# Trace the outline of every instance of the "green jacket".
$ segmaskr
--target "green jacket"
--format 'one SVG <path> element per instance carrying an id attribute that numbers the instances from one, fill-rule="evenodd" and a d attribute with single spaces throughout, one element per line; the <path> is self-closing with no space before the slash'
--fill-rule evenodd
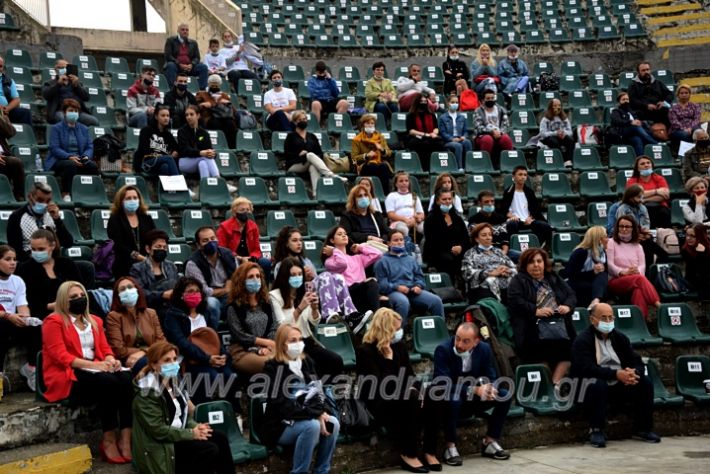
<path id="1" fill-rule="evenodd" d="M 372 78 L 365 82 L 365 106 L 368 112 L 373 112 L 375 106 L 379 101 L 379 94 L 385 92 L 389 92 L 393 94 L 392 102 L 397 102 L 397 92 L 391 80 L 384 77 L 382 81 L 378 81 Z"/>
<path id="2" fill-rule="evenodd" d="M 174 442 L 193 439 L 192 428 L 197 424 L 188 414 L 183 414 L 183 428 L 171 428 L 172 418 L 168 400 L 159 386 L 158 380 L 152 372 L 134 382 L 135 394 L 133 402 L 133 411 L 132 452 L 134 462 L 140 474 L 173 474 L 175 470 L 175 463 Z M 184 392 L 178 391 L 178 396 L 183 397 L 187 405 L 188 397 Z"/>

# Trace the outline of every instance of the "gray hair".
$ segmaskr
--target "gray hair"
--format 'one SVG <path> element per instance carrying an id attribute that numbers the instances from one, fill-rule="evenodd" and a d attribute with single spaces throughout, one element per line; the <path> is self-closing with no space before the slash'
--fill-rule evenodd
<path id="1" fill-rule="evenodd" d="M 39 181 L 35 181 L 33 186 L 31 192 L 38 191 L 48 194 L 52 194 L 52 189 L 47 183 Z"/>
<path id="2" fill-rule="evenodd" d="M 707 132 L 701 128 L 698 128 L 693 132 L 692 137 L 693 140 L 696 141 L 700 138 L 700 136 L 704 134 L 706 135 L 709 133 Z"/>

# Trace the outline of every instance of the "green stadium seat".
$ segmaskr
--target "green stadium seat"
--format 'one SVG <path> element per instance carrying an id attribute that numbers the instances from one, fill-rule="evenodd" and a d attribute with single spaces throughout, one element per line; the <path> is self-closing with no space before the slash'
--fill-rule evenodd
<path id="1" fill-rule="evenodd" d="M 323 245 L 323 241 L 313 239 L 315 240 L 304 240 L 303 244 L 304 254 L 305 257 L 311 260 L 311 261 L 315 267 L 317 272 L 320 272 L 324 270 L 324 267 L 321 258 L 321 253 Z"/>
<path id="2" fill-rule="evenodd" d="M 541 186 L 542 193 L 542 197 L 551 200 L 564 200 L 575 199 L 579 197 L 578 193 L 572 191 L 568 175 L 564 173 L 550 172 L 543 174 Z"/>
<path id="3" fill-rule="evenodd" d="M 99 127 L 102 128 L 109 129 L 105 133 L 113 134 L 111 129 L 115 127 L 119 128 L 116 118 L 115 110 L 113 108 L 106 106 L 97 106 L 95 105 L 91 107 L 91 115 L 92 115 L 99 120 Z"/>
<path id="4" fill-rule="evenodd" d="M 54 68 L 57 60 L 59 59 L 63 59 L 63 55 L 61 53 L 54 51 L 49 51 L 45 50 L 40 52 L 39 57 L 39 69 L 49 69 Z"/>
<path id="5" fill-rule="evenodd" d="M 327 115 L 327 131 L 329 134 L 338 135 L 344 133 L 353 131 L 353 126 L 349 114 L 332 113 Z"/>
<path id="6" fill-rule="evenodd" d="M 413 339 L 414 351 L 422 356 L 433 360 L 436 347 L 450 338 L 445 319 L 440 316 L 424 316 L 414 318 L 412 323 L 413 327 Z"/>
<path id="7" fill-rule="evenodd" d="M 685 398 L 699 405 L 706 405 L 710 404 L 710 393 L 707 393 L 704 381 L 710 379 L 710 358 L 706 355 L 681 355 L 676 359 L 675 370 L 676 392 Z"/>
<path id="8" fill-rule="evenodd" d="M 669 70 L 663 69 L 659 69 L 654 72 L 654 77 L 668 87 L 674 86 L 675 82 L 673 77 L 673 73 Z"/>
<path id="9" fill-rule="evenodd" d="M 443 272 L 441 273 L 426 273 L 425 276 L 426 289 L 430 291 L 435 288 L 454 287 L 450 275 L 447 273 Z M 456 312 L 464 309 L 469 305 L 463 298 L 459 301 L 455 301 L 444 303 L 445 312 Z"/>
<path id="10" fill-rule="evenodd" d="M 590 325 L 589 314 L 589 309 L 581 307 L 576 307 L 571 316 L 571 320 L 572 324 L 575 329 L 576 333 L 578 334 L 584 330 Z"/>
<path id="11" fill-rule="evenodd" d="M 254 151 L 250 153 L 249 167 L 250 173 L 258 176 L 267 177 L 278 177 L 283 176 L 285 172 L 279 169 L 279 164 L 273 152 L 269 151 Z"/>
<path id="12" fill-rule="evenodd" d="M 668 407 L 679 407 L 684 405 L 684 399 L 682 395 L 674 395 L 670 393 L 664 385 L 659 368 L 655 360 L 650 358 L 644 358 L 645 362 L 645 374 L 652 382 L 654 390 L 654 406 L 659 408 Z"/>
<path id="13" fill-rule="evenodd" d="M 645 318 L 638 307 L 633 305 L 615 305 L 613 308 L 615 319 L 615 328 L 628 337 L 634 347 L 643 347 L 658 346 L 662 345 L 663 341 L 661 337 L 655 337 L 650 334 Z"/>
<path id="14" fill-rule="evenodd" d="M 278 193 L 281 205 L 300 206 L 312 206 L 316 204 L 318 200 L 313 200 L 308 197 L 305 184 L 300 177 L 280 177 L 278 181 Z"/>
<path id="15" fill-rule="evenodd" d="M 27 174 L 25 178 L 25 189 L 27 190 L 31 189 L 35 182 L 41 182 L 47 184 L 52 190 L 52 194 L 55 198 L 54 200 L 60 208 L 73 209 L 75 203 L 65 201 L 59 198 L 61 194 L 58 182 L 53 174 Z"/>
<path id="16" fill-rule="evenodd" d="M 71 193 L 74 203 L 77 207 L 91 209 L 106 208 L 111 205 L 107 197 L 106 189 L 100 176 L 84 175 L 77 175 L 73 177 Z"/>
<path id="17" fill-rule="evenodd" d="M 535 104 L 533 99 L 532 94 L 527 93 L 525 94 L 513 94 L 511 97 L 511 109 L 513 112 L 518 111 L 524 111 L 533 112 L 535 109 Z"/>
<path id="18" fill-rule="evenodd" d="M 156 71 L 160 72 L 161 70 L 158 63 L 157 59 L 138 58 L 136 61 L 136 68 L 135 72 L 137 75 L 141 74 L 141 71 L 144 66 L 148 66 L 153 67 Z"/>
<path id="19" fill-rule="evenodd" d="M 237 133 L 236 146 L 236 150 L 241 152 L 248 153 L 264 151 L 264 147 L 258 132 L 252 131 L 239 130 Z"/>
<path id="20" fill-rule="evenodd" d="M 242 171 L 241 166 L 234 152 L 227 150 L 216 151 L 215 160 L 221 177 L 226 178 L 236 178 L 242 176 L 247 173 Z"/>
<path id="21" fill-rule="evenodd" d="M 110 215 L 110 211 L 107 209 L 94 209 L 91 214 L 91 238 L 97 243 L 105 242 L 109 240 L 107 233 L 107 226 Z"/>
<path id="22" fill-rule="evenodd" d="M 322 324 L 317 327 L 315 333 L 316 338 L 325 348 L 331 350 L 342 357 L 345 369 L 351 369 L 355 367 L 356 360 L 356 356 L 355 352 L 348 328 L 342 323 L 334 324 Z"/>
<path id="23" fill-rule="evenodd" d="M 589 89 L 592 90 L 599 91 L 612 88 L 611 80 L 607 74 L 603 73 L 595 73 L 588 76 L 589 85 Z"/>
<path id="24" fill-rule="evenodd" d="M 556 203 L 548 205 L 548 214 L 547 219 L 549 223 L 554 229 L 562 231 L 583 231 L 587 229 L 583 226 L 581 226 L 575 212 L 574 206 L 570 203 Z"/>
<path id="25" fill-rule="evenodd" d="M 6 65 L 6 67 L 12 67 L 16 66 L 29 68 L 33 68 L 33 63 L 32 58 L 29 51 L 23 49 L 17 48 L 12 48 L 6 50 L 4 57 Z"/>
<path id="26" fill-rule="evenodd" d="M 117 176 L 115 183 L 115 189 L 117 190 L 126 185 L 136 186 L 139 190 L 144 201 L 147 206 L 152 208 L 157 207 L 157 203 L 154 202 L 149 191 L 144 177 L 132 174 L 122 174 Z"/>
<path id="27" fill-rule="evenodd" d="M 172 242 L 168 244 L 168 254 L 167 259 L 175 263 L 179 271 L 183 271 L 193 252 L 192 248 L 188 244 L 184 243 L 172 243 Z"/>
<path id="28" fill-rule="evenodd" d="M 587 215 L 587 226 L 601 226 L 606 227 L 607 223 L 607 215 L 608 210 L 611 206 L 611 202 L 591 202 L 593 203 L 588 203 L 587 208 L 586 217 Z"/>
<path id="29" fill-rule="evenodd" d="M 262 239 L 267 240 L 275 239 L 282 228 L 286 226 L 292 226 L 298 228 L 298 223 L 292 211 L 290 210 L 268 210 L 266 218 L 266 227 L 267 235 Z"/>
<path id="30" fill-rule="evenodd" d="M 560 76 L 560 91 L 565 92 L 570 92 L 582 89 L 582 84 L 579 76 L 572 74 L 565 74 Z"/>
<path id="31" fill-rule="evenodd" d="M 5 67 L 5 72 L 11 79 L 15 81 L 16 85 L 26 85 L 31 86 L 34 82 L 34 81 L 31 69 L 29 67 L 17 66 L 11 66 L 6 68 Z"/>
<path id="32" fill-rule="evenodd" d="M 93 55 L 75 55 L 70 63 L 77 65 L 80 71 L 94 71 L 98 72 L 99 70 L 97 63 Z"/>
<path id="33" fill-rule="evenodd" d="M 492 163 L 490 156 L 487 151 L 472 151 L 466 153 L 465 160 L 465 167 L 466 173 L 472 173 L 499 174 L 500 172 L 494 169 Z"/>
<path id="34" fill-rule="evenodd" d="M 530 139 L 530 132 L 526 129 L 513 129 L 509 131 L 509 135 L 513 143 L 513 145 L 517 150 L 521 150 L 535 149 L 536 147 L 527 145 Z"/>
<path id="35" fill-rule="evenodd" d="M 616 187 L 617 195 L 621 195 L 626 187 L 627 180 L 632 177 L 633 170 L 629 169 L 619 170 L 616 173 Z"/>
<path id="36" fill-rule="evenodd" d="M 700 332 L 697 326 L 695 316 L 690 308 L 686 303 L 680 302 L 673 303 L 662 303 L 657 313 L 658 325 L 658 333 L 663 339 L 674 344 L 703 344 L 710 343 L 710 335 L 706 334 Z"/>
<path id="37" fill-rule="evenodd" d="M 158 201 L 161 207 L 166 207 L 170 209 L 196 208 L 200 207 L 200 204 L 192 201 L 191 197 L 188 191 L 165 191 L 161 182 L 158 188 Z"/>
<path id="38" fill-rule="evenodd" d="M 406 133 L 407 130 L 406 125 L 406 113 L 401 112 L 397 112 L 392 114 L 391 121 L 391 126 L 390 128 L 392 132 L 399 133 Z"/>
<path id="39" fill-rule="evenodd" d="M 208 423 L 211 428 L 224 434 L 228 439 L 233 462 L 239 464 L 255 460 L 263 459 L 268 456 L 268 452 L 265 446 L 249 443 L 243 436 L 237 422 L 237 418 L 230 402 L 223 400 L 218 400 L 199 404 L 195 408 L 195 421 L 199 423 Z"/>
<path id="40" fill-rule="evenodd" d="M 589 94 L 586 90 L 573 90 L 569 92 L 568 97 L 568 101 L 569 107 L 573 108 L 582 107 L 592 107 L 592 102 L 591 98 Z"/>
<path id="41" fill-rule="evenodd" d="M 360 72 L 357 66 L 340 66 L 338 74 L 338 79 L 343 82 L 351 83 L 353 84 L 361 80 Z"/>
<path id="42" fill-rule="evenodd" d="M 540 243 L 536 235 L 531 233 L 525 234 L 514 234 L 510 237 L 510 241 L 509 245 L 511 250 L 516 250 L 522 252 L 530 248 L 541 248 Z"/>
<path id="43" fill-rule="evenodd" d="M 601 125 L 597 112 L 594 108 L 590 107 L 579 107 L 572 110 L 571 117 L 570 121 L 573 127 L 577 127 L 581 125 Z"/>
<path id="44" fill-rule="evenodd" d="M 517 150 L 507 150 L 501 152 L 500 157 L 500 168 L 502 173 L 510 174 L 516 166 L 524 166 L 527 168 L 527 164 L 523 153 Z M 528 169 L 528 174 L 533 174 L 534 170 Z"/>
<path id="45" fill-rule="evenodd" d="M 417 176 L 421 175 L 422 176 L 428 174 L 423 171 L 419 157 L 417 153 L 408 151 L 397 151 L 395 154 L 394 165 L 395 171 L 405 171 L 412 175 Z"/>
<path id="46" fill-rule="evenodd" d="M 522 407 L 527 411 L 539 416 L 542 415 L 558 415 L 569 410 L 572 406 L 567 406 L 558 402 L 554 392 L 550 371 L 547 366 L 540 364 L 531 364 L 529 365 L 519 365 L 516 369 L 515 375 L 516 399 L 517 404 Z"/>
<path id="47" fill-rule="evenodd" d="M 564 161 L 561 150 L 557 149 L 541 148 L 537 150 L 536 163 L 536 168 L 538 172 L 555 172 L 564 173 L 568 171 L 564 165 Z"/>
<path id="48" fill-rule="evenodd" d="M 15 135 L 8 140 L 9 144 L 13 146 L 38 146 L 38 144 L 33 128 L 25 124 L 13 124 L 16 131 Z"/>
<path id="49" fill-rule="evenodd" d="M 324 240 L 329 230 L 337 224 L 333 211 L 329 210 L 316 210 L 310 209 L 307 214 L 306 223 L 308 231 L 307 234 L 310 238 L 315 238 L 320 240 Z"/>
<path id="50" fill-rule="evenodd" d="M 247 102 L 247 110 L 256 115 L 263 114 L 266 112 L 263 108 L 263 98 L 261 94 L 249 94 L 246 96 Z M 264 120 L 266 117 L 264 114 Z"/>
<path id="51" fill-rule="evenodd" d="M 13 211 L 7 210 L 3 211 L 0 211 L 0 244 L 8 244 L 7 231 L 7 226 L 10 214 Z"/>
<path id="52" fill-rule="evenodd" d="M 613 199 L 616 195 L 610 188 L 606 173 L 597 171 L 585 171 L 580 174 L 579 185 L 580 193 L 582 197 L 592 200 L 606 200 Z"/>
<path id="53" fill-rule="evenodd" d="M 213 219 L 208 211 L 199 209 L 192 209 L 190 210 L 184 210 L 182 213 L 181 223 L 182 233 L 188 243 L 194 243 L 194 237 L 195 233 L 200 227 L 207 226 L 214 227 Z"/>
<path id="54" fill-rule="evenodd" d="M 301 65 L 294 64 L 289 64 L 284 68 L 283 72 L 283 76 L 284 82 L 289 83 L 302 82 L 305 78 L 304 71 Z"/>
<path id="55" fill-rule="evenodd" d="M 690 200 L 686 199 L 676 199 L 671 201 L 671 222 L 673 226 L 683 227 L 687 224 L 683 214 L 682 207 Z"/>
<path id="56" fill-rule="evenodd" d="M 336 177 L 327 176 L 321 176 L 318 181 L 316 195 L 316 200 L 323 204 L 330 205 L 340 204 L 341 205 L 347 201 L 347 196 L 348 194 L 344 182 Z"/>
<path id="57" fill-rule="evenodd" d="M 170 243 L 181 243 L 186 241 L 183 237 L 177 237 L 174 232 L 167 211 L 160 209 L 149 209 L 148 214 L 153 220 L 156 228 L 162 230 L 167 233 Z"/>
<path id="58" fill-rule="evenodd" d="M 13 146 L 11 149 L 11 154 L 22 160 L 25 172 L 44 172 L 43 164 L 42 164 L 40 152 L 38 146 Z M 37 169 L 37 160 L 39 157 L 39 169 Z"/>
<path id="59" fill-rule="evenodd" d="M 93 251 L 90 247 L 83 245 L 76 245 L 76 242 L 75 245 L 70 247 L 63 247 L 61 250 L 61 256 L 73 260 L 81 260 L 91 262 L 93 257 Z"/>
<path id="60" fill-rule="evenodd" d="M 496 187 L 492 177 L 487 174 L 467 174 L 466 178 L 467 196 L 469 200 L 477 200 L 479 192 L 486 190 L 496 193 Z"/>
<path id="61" fill-rule="evenodd" d="M 638 38 L 647 36 L 646 32 L 641 24 L 637 22 L 630 22 L 622 26 L 622 30 L 625 38 Z"/>
<path id="62" fill-rule="evenodd" d="M 455 156 L 452 152 L 444 151 L 440 152 L 433 152 L 430 157 L 430 174 L 437 174 L 448 173 L 454 175 L 461 175 L 464 173 L 459 171 Z"/>
<path id="63" fill-rule="evenodd" d="M 0 13 L 0 30 L 7 31 L 15 31 L 19 30 L 12 15 L 10 13 L 6 13 L 2 12 L 4 13 Z"/>
<path id="64" fill-rule="evenodd" d="M 627 90 L 629 86 L 635 77 L 636 73 L 632 71 L 625 71 L 620 73 L 618 77 L 618 85 L 621 90 Z"/>
<path id="65" fill-rule="evenodd" d="M 122 57 L 116 57 L 108 56 L 105 60 L 105 65 L 104 70 L 107 75 L 113 76 L 118 73 L 130 73 L 127 60 Z"/>
<path id="66" fill-rule="evenodd" d="M 570 33 L 566 28 L 553 28 L 548 31 L 548 38 L 551 43 L 564 43 L 571 42 Z"/>
<path id="67" fill-rule="evenodd" d="M 199 194 L 201 204 L 205 207 L 217 209 L 226 209 L 231 206 L 232 198 L 228 189 L 226 179 L 219 177 L 206 177 L 200 179 Z"/>
<path id="68" fill-rule="evenodd" d="M 542 62 L 538 62 L 534 64 L 533 69 L 533 76 L 538 77 L 544 72 L 549 73 L 553 73 L 555 72 L 553 63 L 548 62 L 544 61 Z"/>
<path id="69" fill-rule="evenodd" d="M 579 234 L 571 232 L 554 232 L 552 238 L 552 257 L 554 261 L 565 263 L 567 262 L 571 254 L 580 242 L 582 239 Z"/>
<path id="70" fill-rule="evenodd" d="M 617 170 L 628 169 L 632 169 L 636 158 L 634 149 L 629 145 L 612 145 L 609 150 L 609 168 Z"/>
<path id="71" fill-rule="evenodd" d="M 239 196 L 248 198 L 252 202 L 254 206 L 277 206 L 279 202 L 271 200 L 265 181 L 260 177 L 240 177 L 238 187 Z"/>
<path id="72" fill-rule="evenodd" d="M 275 153 L 284 153 L 284 145 L 286 138 L 288 134 L 287 132 L 272 132 L 271 137 L 271 151 Z M 256 151 L 264 151 L 262 150 L 253 150 Z"/>
<path id="73" fill-rule="evenodd" d="M 20 203 L 15 199 L 10 182 L 6 175 L 0 174 L 0 208 L 5 209 L 10 209 L 14 210 L 20 207 Z"/>
<path id="74" fill-rule="evenodd" d="M 669 146 L 663 144 L 655 145 L 649 144 L 644 147 L 644 154 L 650 157 L 653 161 L 654 168 L 667 167 L 676 167 L 680 166 L 680 162 L 674 160 Z"/>
<path id="75" fill-rule="evenodd" d="M 666 180 L 672 197 L 688 196 L 684 188 L 683 177 L 679 168 L 656 168 L 654 173 L 661 175 Z"/>
<path id="76" fill-rule="evenodd" d="M 538 128 L 535 115 L 532 111 L 524 110 L 517 110 L 510 113 L 511 120 L 511 124 L 513 128 L 533 129 Z"/>
<path id="77" fill-rule="evenodd" d="M 659 263 L 651 265 L 647 270 L 648 279 L 654 284 L 662 302 L 666 303 L 675 302 L 681 302 L 698 299 L 697 293 L 692 290 L 685 292 L 669 292 L 660 287 L 661 286 L 657 284 L 658 274 L 664 267 L 669 267 L 670 271 L 675 275 L 683 275 L 683 273 L 678 265 L 671 263 Z M 660 317 L 659 319 L 659 327 L 660 325 Z"/>
<path id="78" fill-rule="evenodd" d="M 95 243 L 93 239 L 86 239 L 81 233 L 76 215 L 72 210 L 60 210 L 59 213 L 61 219 L 67 231 L 71 234 L 74 241 L 74 245 L 92 247 Z"/>
<path id="79" fill-rule="evenodd" d="M 597 91 L 596 98 L 596 103 L 598 107 L 612 108 L 616 106 L 616 98 L 619 92 L 617 89 L 609 88 Z"/>
<path id="80" fill-rule="evenodd" d="M 605 171 L 608 167 L 603 166 L 597 149 L 593 146 L 579 146 L 574 149 L 573 156 L 573 166 L 575 170 L 582 171 Z"/>

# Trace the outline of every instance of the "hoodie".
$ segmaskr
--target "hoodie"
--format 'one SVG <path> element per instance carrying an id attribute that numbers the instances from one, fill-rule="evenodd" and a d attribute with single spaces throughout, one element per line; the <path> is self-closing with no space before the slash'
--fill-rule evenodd
<path id="1" fill-rule="evenodd" d="M 397 290 L 398 286 L 403 285 L 410 289 L 417 286 L 424 290 L 426 287 L 423 273 L 421 268 L 414 257 L 409 254 L 404 254 L 396 255 L 388 251 L 378 260 L 374 267 L 375 275 L 378 281 L 380 294 L 387 295 Z"/>

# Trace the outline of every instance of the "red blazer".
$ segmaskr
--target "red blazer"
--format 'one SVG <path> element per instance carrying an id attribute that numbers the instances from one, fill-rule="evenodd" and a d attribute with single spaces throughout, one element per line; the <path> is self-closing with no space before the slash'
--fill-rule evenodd
<path id="1" fill-rule="evenodd" d="M 259 243 L 259 231 L 258 226 L 255 221 L 249 219 L 241 229 L 238 228 L 238 223 L 235 216 L 222 222 L 217 231 L 217 235 L 219 246 L 227 248 L 235 254 L 241 239 L 241 233 L 245 226 L 247 234 L 247 247 L 250 257 L 261 258 L 262 254 Z"/>
<path id="2" fill-rule="evenodd" d="M 70 393 L 73 381 L 77 381 L 71 364 L 74 359 L 83 357 L 79 335 L 71 323 L 65 325 L 64 318 L 59 314 L 54 313 L 45 318 L 42 327 L 43 353 L 43 377 L 46 388 L 45 397 L 50 403 L 67 398 Z M 105 337 L 102 320 L 92 315 L 93 320 L 97 323 L 98 328 L 93 330 L 95 361 L 101 361 L 113 353 Z"/>

